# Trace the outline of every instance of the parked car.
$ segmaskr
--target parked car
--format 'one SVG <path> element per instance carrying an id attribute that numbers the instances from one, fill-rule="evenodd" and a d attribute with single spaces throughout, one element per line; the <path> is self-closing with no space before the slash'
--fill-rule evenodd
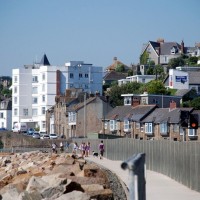
<path id="1" fill-rule="evenodd" d="M 32 136 L 32 137 L 36 139 L 40 139 L 40 133 L 36 132 L 34 132 Z"/>
<path id="2" fill-rule="evenodd" d="M 0 127 L 0 131 L 6 131 L 7 129 L 2 127 L 1 129 Z"/>
<path id="3" fill-rule="evenodd" d="M 27 131 L 27 135 L 31 135 L 32 136 L 35 131 L 33 128 L 29 128 Z"/>
<path id="4" fill-rule="evenodd" d="M 49 134 L 50 139 L 57 139 L 59 137 L 54 133 L 50 133 L 52 134 Z"/>
<path id="5" fill-rule="evenodd" d="M 42 134 L 40 137 L 40 139 L 50 139 L 50 136 L 47 134 Z"/>

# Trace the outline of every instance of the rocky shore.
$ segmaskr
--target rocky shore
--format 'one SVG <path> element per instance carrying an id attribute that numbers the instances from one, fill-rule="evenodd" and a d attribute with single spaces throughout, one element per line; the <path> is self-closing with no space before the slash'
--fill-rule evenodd
<path id="1" fill-rule="evenodd" d="M 95 164 L 90 162 L 86 162 L 83 158 L 74 157 L 69 154 L 64 153 L 58 154 L 47 153 L 38 151 L 21 153 L 11 154 L 0 154 L 0 199 L 11 200 L 15 199 L 16 200 L 62 200 L 66 199 L 70 200 L 74 199 L 79 200 L 125 200 L 126 196 L 122 186 L 117 177 L 108 170 L 101 168 Z"/>

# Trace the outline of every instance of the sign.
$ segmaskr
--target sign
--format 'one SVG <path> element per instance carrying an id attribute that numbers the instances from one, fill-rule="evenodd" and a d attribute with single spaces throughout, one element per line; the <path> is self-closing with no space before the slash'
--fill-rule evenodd
<path id="1" fill-rule="evenodd" d="M 176 76 L 175 79 L 176 77 L 176 82 L 180 82 L 183 83 L 187 82 L 187 76 Z"/>

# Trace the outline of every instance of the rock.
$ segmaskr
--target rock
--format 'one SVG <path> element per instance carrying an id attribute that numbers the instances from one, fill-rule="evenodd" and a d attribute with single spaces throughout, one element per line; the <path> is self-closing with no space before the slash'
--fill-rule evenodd
<path id="1" fill-rule="evenodd" d="M 78 191 L 74 191 L 64 194 L 61 196 L 55 199 L 56 200 L 89 200 L 91 199 L 89 195 L 85 193 Z"/>
<path id="2" fill-rule="evenodd" d="M 91 199 L 104 200 L 114 200 L 113 194 L 112 190 L 108 189 L 104 189 L 102 190 L 87 192 L 88 195 L 90 195 Z"/>
<path id="3" fill-rule="evenodd" d="M 90 192 L 102 190 L 104 189 L 103 185 L 97 184 L 92 184 L 88 185 L 81 185 L 85 192 Z"/>
<path id="4" fill-rule="evenodd" d="M 13 189 L 9 189 L 3 194 L 2 195 L 2 199 L 5 200 L 3 199 L 8 200 L 13 200 L 13 199 L 17 200 L 19 196 L 19 193 L 17 189 L 15 188 L 11 188 Z"/>
<path id="5" fill-rule="evenodd" d="M 30 193 L 29 193 L 26 191 L 25 191 L 19 195 L 19 200 L 42 200 L 43 199 L 42 195 L 38 192 L 37 191 Z"/>
<path id="6" fill-rule="evenodd" d="M 1 178 L 0 183 L 0 188 L 1 188 L 9 184 L 11 181 L 13 177 L 12 175 L 8 174 L 5 175 L 5 176 Z"/>

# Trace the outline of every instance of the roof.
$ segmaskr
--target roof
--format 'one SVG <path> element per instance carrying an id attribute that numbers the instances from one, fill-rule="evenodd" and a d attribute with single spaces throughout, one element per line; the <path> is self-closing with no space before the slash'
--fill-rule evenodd
<path id="1" fill-rule="evenodd" d="M 46 55 L 45 53 L 41 60 L 39 64 L 40 64 L 44 66 L 50 66 L 50 64 Z"/>
<path id="2" fill-rule="evenodd" d="M 143 120 L 141 121 L 143 122 L 147 122 L 162 123 L 166 122 L 171 123 L 179 123 L 180 121 L 180 111 L 182 110 L 191 112 L 194 109 L 192 108 L 177 108 L 170 110 L 170 108 L 157 108 Z"/>
<path id="3" fill-rule="evenodd" d="M 116 81 L 121 79 L 125 79 L 126 78 L 126 74 L 119 72 L 114 71 L 111 71 L 107 72 L 103 79 L 104 81 L 109 80 L 115 81 L 116 79 Z"/>
<path id="4" fill-rule="evenodd" d="M 117 119 L 121 121 L 122 121 L 127 118 L 132 120 L 133 121 L 138 121 L 142 119 L 145 116 L 151 111 L 155 109 L 156 107 L 156 105 L 139 105 L 135 107 L 134 107 L 130 105 L 125 105 L 127 106 L 119 106 L 115 107 L 111 112 L 110 111 L 106 117 L 106 119 L 111 119 L 109 120 L 115 119 L 115 120 Z"/>
<path id="5" fill-rule="evenodd" d="M 190 90 L 191 89 L 180 89 L 176 91 L 175 95 L 177 96 L 181 96 L 182 97 L 187 94 Z"/>
<path id="6" fill-rule="evenodd" d="M 106 69 L 106 71 L 113 71 L 114 70 L 115 71 L 117 67 L 117 66 L 122 65 L 126 68 L 124 69 L 127 70 L 129 69 L 129 67 L 120 61 L 116 59 L 118 58 L 114 57 L 113 64 L 109 65 Z"/>
<path id="7" fill-rule="evenodd" d="M 181 49 L 181 46 L 176 42 L 163 42 L 165 43 L 161 43 L 160 46 L 160 55 L 170 55 L 171 53 L 171 51 L 172 47 L 178 48 L 176 49 L 178 50 L 177 53 L 180 54 L 181 54 L 179 50 Z"/>
<path id="8" fill-rule="evenodd" d="M 188 71 L 189 79 L 189 84 L 200 84 L 200 71 Z"/>

